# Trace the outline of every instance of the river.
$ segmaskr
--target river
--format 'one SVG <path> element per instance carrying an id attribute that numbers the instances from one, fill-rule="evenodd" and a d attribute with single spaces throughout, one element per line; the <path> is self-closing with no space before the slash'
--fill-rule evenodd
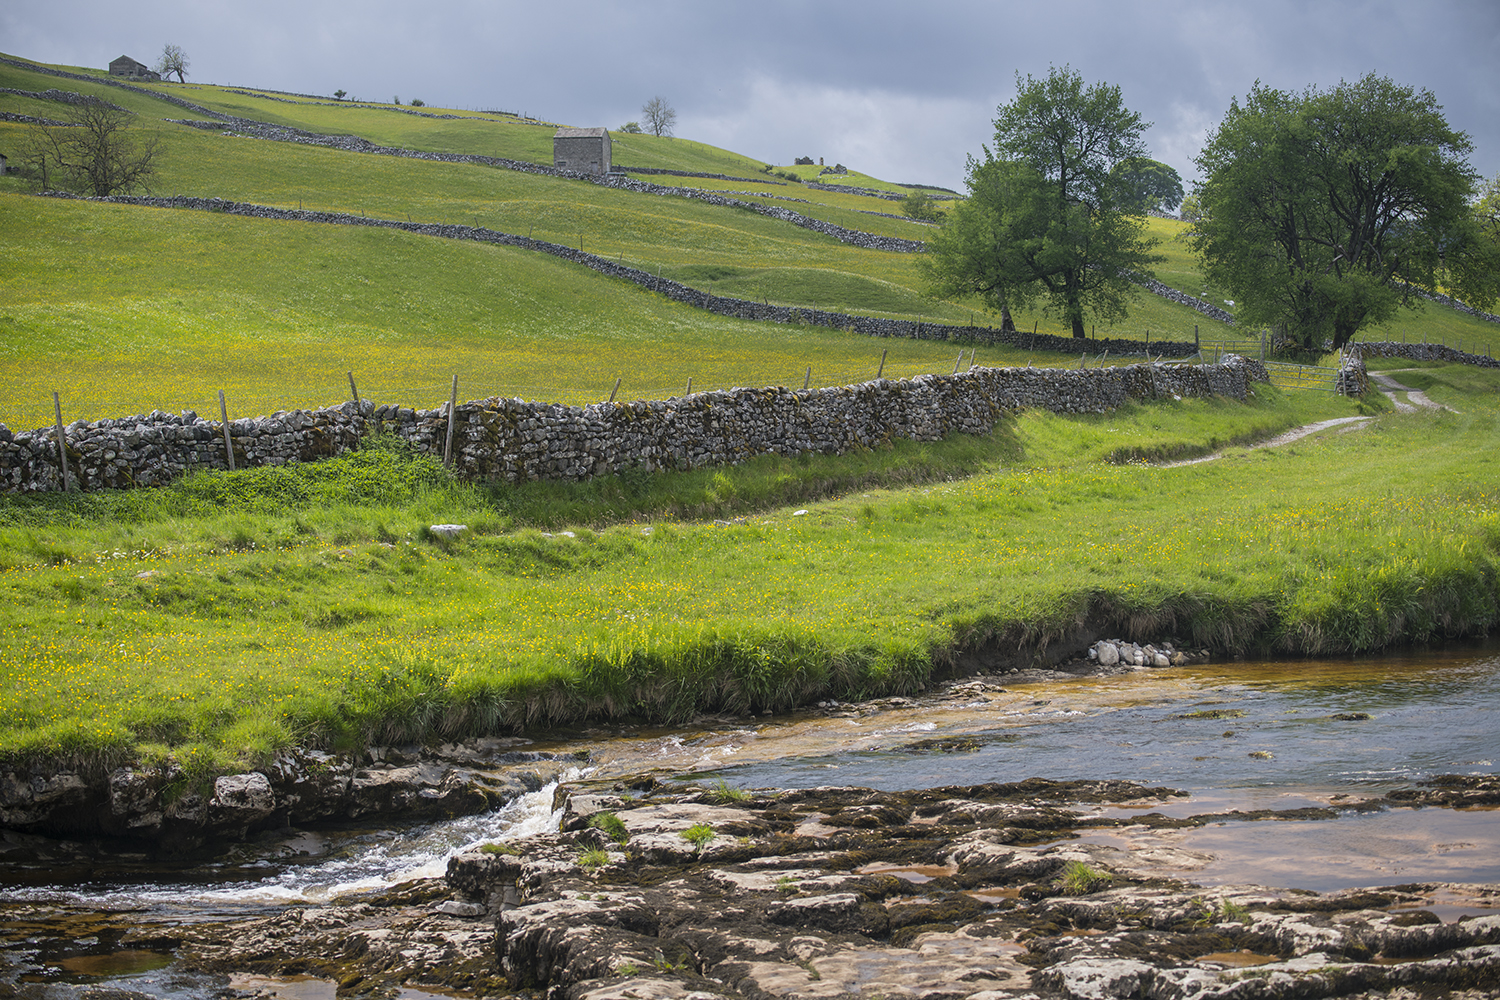
<path id="1" fill-rule="evenodd" d="M 1347 806 L 1438 774 L 1494 774 L 1500 751 L 1500 642 L 1325 661 L 1237 662 L 1146 670 L 1109 677 L 1007 676 L 984 678 L 932 695 L 857 705 L 828 705 L 792 716 L 713 720 L 672 730 L 602 729 L 568 736 L 536 748 L 591 751 L 579 778 L 651 774 L 664 781 L 695 780 L 746 788 L 857 785 L 893 790 L 1050 778 L 1120 778 L 1182 791 L 1133 811 L 1175 815 Z M 131 928 L 254 914 L 442 874 L 449 856 L 477 843 L 518 838 L 552 825 L 552 785 L 490 814 L 423 826 L 285 832 L 187 860 L 14 834 L 0 837 L 0 979 L 47 1000 L 105 984 L 152 996 L 204 998 L 224 982 L 175 971 L 169 952 L 115 944 Z M 1128 828 L 1090 838 L 1140 850 L 1162 845 L 1186 849 L 1203 860 L 1182 875 L 1204 884 L 1255 882 L 1318 890 L 1419 881 L 1500 881 L 1500 817 L 1494 810 L 1399 809 L 1347 810 L 1321 822 L 1241 821 L 1229 818 L 1190 830 Z M 1094 811 L 1128 817 L 1133 810 L 1103 805 Z"/>

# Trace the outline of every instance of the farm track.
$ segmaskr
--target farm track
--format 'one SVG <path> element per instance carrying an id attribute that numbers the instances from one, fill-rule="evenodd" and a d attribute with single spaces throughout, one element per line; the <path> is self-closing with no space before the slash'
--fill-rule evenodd
<path id="1" fill-rule="evenodd" d="M 1379 391 L 1390 401 L 1397 411 L 1405 413 L 1416 412 L 1421 409 L 1436 410 L 1444 410 L 1457 413 L 1453 408 L 1434 402 L 1421 391 L 1414 389 L 1399 382 L 1386 373 L 1369 373 L 1369 377 L 1380 385 Z M 1406 393 L 1406 401 L 1399 399 L 1397 393 Z"/>

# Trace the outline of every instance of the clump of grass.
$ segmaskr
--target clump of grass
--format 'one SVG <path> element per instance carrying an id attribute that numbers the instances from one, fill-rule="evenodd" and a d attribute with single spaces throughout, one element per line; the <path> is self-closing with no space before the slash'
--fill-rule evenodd
<path id="1" fill-rule="evenodd" d="M 629 842 L 629 833 L 624 823 L 617 814 L 611 811 L 605 811 L 593 815 L 588 822 L 588 826 L 600 830 L 621 846 Z"/>
<path id="2" fill-rule="evenodd" d="M 681 835 L 700 855 L 706 845 L 718 836 L 711 825 L 703 823 L 697 823 L 683 831 Z"/>
<path id="3" fill-rule="evenodd" d="M 708 800 L 714 804 L 723 805 L 742 802 L 748 800 L 750 796 L 746 790 L 729 785 L 724 779 L 719 779 L 715 787 L 707 795 Z"/>
<path id="4" fill-rule="evenodd" d="M 499 855 L 518 856 L 522 853 L 519 849 L 511 845 L 502 843 L 491 842 L 481 845 L 478 849 L 480 853 Z"/>
<path id="5" fill-rule="evenodd" d="M 1251 922 L 1249 910 L 1244 906 L 1229 899 L 1221 899 L 1218 904 L 1218 915 L 1220 922 L 1228 922 L 1246 924 Z"/>
<path id="6" fill-rule="evenodd" d="M 1084 895 L 1109 885 L 1112 881 L 1112 876 L 1107 873 L 1099 871 L 1080 861 L 1072 861 L 1067 864 L 1054 884 L 1067 895 Z"/>
<path id="7" fill-rule="evenodd" d="M 580 851 L 577 856 L 577 864 L 587 871 L 593 872 L 609 863 L 609 855 L 605 850 L 598 848 L 587 848 Z"/>

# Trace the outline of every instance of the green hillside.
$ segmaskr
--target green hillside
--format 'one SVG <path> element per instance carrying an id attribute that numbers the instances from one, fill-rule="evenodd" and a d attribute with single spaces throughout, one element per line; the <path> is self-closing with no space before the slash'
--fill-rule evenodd
<path id="1" fill-rule="evenodd" d="M 784 709 L 814 700 L 911 691 L 975 650 L 1039 648 L 1083 633 L 1170 636 L 1223 651 L 1345 652 L 1492 630 L 1497 620 L 1496 373 L 1466 366 L 1430 366 L 1406 377 L 1450 410 L 1394 415 L 1383 402 L 1258 386 L 1253 399 L 1164 399 L 1095 415 L 1008 413 L 990 434 L 841 455 L 764 456 L 734 467 L 519 485 L 456 482 L 433 460 L 380 440 L 326 462 L 190 476 L 161 489 L 0 498 L 0 760 L 62 757 L 98 766 L 171 760 L 191 780 L 256 763 L 293 744 L 354 749 L 375 740 L 432 740 L 604 718 L 675 722 L 697 711 Z M 234 417 L 345 400 L 351 371 L 367 400 L 436 405 L 457 373 L 461 394 L 584 402 L 606 398 L 618 377 L 625 399 L 731 385 L 846 383 L 886 375 L 952 370 L 959 345 L 721 318 L 547 254 L 392 230 L 33 196 L 26 178 L 2 177 L 0 194 L 0 422 L 21 429 L 51 421 L 51 392 L 62 393 L 65 420 L 187 408 L 214 415 L 223 388 Z M 408 221 L 476 224 L 586 249 L 721 295 L 936 322 L 968 322 L 972 304 L 927 299 L 911 254 L 871 251 L 750 211 L 470 163 L 439 162 L 237 137 L 171 122 L 193 115 L 155 95 L 176 95 L 224 113 L 419 150 L 549 162 L 552 127 L 463 111 L 451 119 L 202 85 L 159 84 L 142 93 L 0 65 L 0 88 L 91 92 L 131 108 L 164 145 L 155 191 Z M 786 185 L 647 175 L 659 183 L 805 199 L 774 203 L 848 227 L 920 240 L 931 228 L 896 218 L 887 199 Z M 764 163 L 688 140 L 630 136 L 616 148 L 624 165 L 752 176 Z M 1246 337 L 1187 308 L 1143 293 L 1126 322 L 1099 335 Z M 1169 284 L 1213 299 L 1171 221 L 1154 220 Z M 1255 452 L 1234 448 L 1313 421 L 1362 414 L 1368 426 Z M 1429 308 L 1410 327 L 1500 347 L 1491 326 Z M 979 348 L 979 364 L 1078 364 L 1079 357 Z M 52 118 L 56 102 L 0 93 L 0 111 Z M 1224 460 L 1175 468 L 1141 463 L 1223 450 Z M 0 121 L 0 151 L 20 148 L 29 126 Z M 430 534 L 434 523 L 465 523 L 472 533 L 451 544 Z M 1020 326 L 1061 333 L 1045 316 L 1017 315 Z M 899 189 L 852 173 L 850 184 Z"/>
<path id="2" fill-rule="evenodd" d="M 812 366 L 814 384 L 867 378 L 880 351 L 889 349 L 888 374 L 952 369 L 955 345 L 888 341 L 709 316 L 553 258 L 506 248 L 460 245 L 426 237 L 123 206 L 100 206 L 29 197 L 31 181 L 0 177 L 0 251 L 15 265 L 0 272 L 0 422 L 25 427 L 48 419 L 52 389 L 63 388 L 73 417 L 205 406 L 222 387 L 249 412 L 339 400 L 351 369 L 378 398 L 421 402 L 441 394 L 454 370 L 473 391 L 582 402 L 594 399 L 619 376 L 631 396 L 665 395 L 694 387 L 794 382 Z M 53 88 L 100 96 L 134 111 L 164 147 L 152 191 L 393 219 L 478 225 L 583 249 L 721 295 L 842 312 L 954 324 L 996 322 L 969 302 L 932 300 L 924 294 L 914 255 L 866 250 L 754 212 L 469 163 L 439 162 L 237 137 L 176 123 L 204 117 L 162 99 L 173 96 L 218 113 L 415 150 L 550 163 L 553 126 L 493 113 L 336 101 L 209 85 L 160 83 L 130 89 L 0 64 L 0 87 L 38 92 Z M 900 205 L 887 199 L 818 190 L 765 175 L 761 161 L 687 139 L 615 134 L 615 160 L 622 165 L 724 174 L 767 182 L 642 174 L 654 183 L 730 192 L 852 229 L 920 241 L 932 228 L 896 217 Z M 1246 334 L 1144 292 L 1125 321 L 1096 333 L 1140 339 L 1237 339 Z M 1169 284 L 1217 302 L 1180 239 L 1180 223 L 1151 220 L 1167 259 L 1159 274 Z M 1494 329 L 1447 310 L 1429 309 L 1404 325 L 1484 347 Z M 0 93 L 0 111 L 51 118 L 66 106 L 37 98 Z M 1048 363 L 1029 352 L 981 350 L 981 363 Z M 21 148 L 28 126 L 0 121 L 0 150 Z M 1041 315 L 1016 315 L 1018 326 L 1062 334 L 1061 325 Z M 863 188 L 902 189 L 855 172 L 835 179 Z M 780 167 L 812 179 L 819 167 Z"/>

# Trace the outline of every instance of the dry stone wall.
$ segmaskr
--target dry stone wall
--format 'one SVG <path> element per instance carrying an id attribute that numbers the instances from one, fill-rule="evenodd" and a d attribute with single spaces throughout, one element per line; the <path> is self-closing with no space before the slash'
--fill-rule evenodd
<path id="1" fill-rule="evenodd" d="M 1246 398 L 1252 382 L 1267 377 L 1258 361 L 1233 358 L 1215 366 L 1142 365 L 1081 370 L 1015 368 L 989 369 L 801 391 L 775 387 L 706 392 L 678 399 L 570 406 L 496 398 L 464 403 L 455 408 L 453 464 L 460 477 L 512 481 L 585 479 L 636 468 L 652 471 L 739 463 L 759 454 L 843 453 L 877 447 L 898 439 L 935 441 L 951 433 L 987 434 L 1005 413 L 1028 407 L 1070 413 L 1106 412 L 1132 399 L 1217 395 Z M 75 422 L 65 428 L 69 469 L 82 489 L 129 488 L 164 484 L 188 471 L 227 468 L 223 425 L 190 412 Z M 228 430 L 237 468 L 314 461 L 356 447 L 362 436 L 379 431 L 394 433 L 428 454 L 443 455 L 449 423 L 446 407 L 426 410 L 353 401 L 335 407 L 230 421 Z M 0 425 L 0 490 L 7 492 L 55 491 L 64 488 L 54 428 L 15 433 Z"/>
<path id="2" fill-rule="evenodd" d="M 605 275 L 629 281 L 682 303 L 720 315 L 740 319 L 830 327 L 868 336 L 925 340 L 950 340 L 989 345 L 1005 345 L 1037 351 L 1098 354 L 1105 351 L 1114 356 L 1157 356 L 1184 357 L 1198 352 L 1197 343 L 1162 340 L 1147 343 L 1117 338 L 1079 340 L 1074 338 L 972 325 L 963 326 L 853 315 L 801 307 L 790 307 L 715 295 L 579 249 L 475 226 L 405 222 L 339 213 L 284 209 L 230 201 L 179 196 L 170 198 L 114 196 L 96 200 L 153 207 L 200 210 L 267 219 L 381 227 L 443 238 L 474 240 L 544 252 L 584 266 Z M 70 198 L 77 196 L 49 191 L 48 196 Z"/>
<path id="3" fill-rule="evenodd" d="M 1350 347 L 1364 358 L 1389 357 L 1428 361 L 1440 361 L 1466 364 L 1490 368 L 1500 368 L 1500 361 L 1492 357 L 1464 352 L 1450 347 L 1435 344 L 1383 342 L 1357 342 Z"/>

